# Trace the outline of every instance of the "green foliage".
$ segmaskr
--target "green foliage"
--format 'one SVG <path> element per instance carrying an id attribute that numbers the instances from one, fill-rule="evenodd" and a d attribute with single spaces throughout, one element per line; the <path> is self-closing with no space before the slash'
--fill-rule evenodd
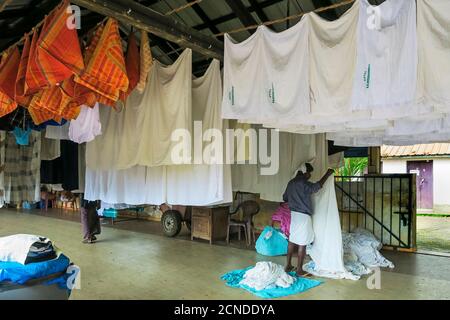
<path id="1" fill-rule="evenodd" d="M 364 157 L 360 158 L 345 158 L 344 161 L 344 166 L 340 168 L 335 170 L 335 175 L 338 176 L 359 176 L 364 174 L 365 170 L 368 166 L 368 159 L 367 157 Z"/>

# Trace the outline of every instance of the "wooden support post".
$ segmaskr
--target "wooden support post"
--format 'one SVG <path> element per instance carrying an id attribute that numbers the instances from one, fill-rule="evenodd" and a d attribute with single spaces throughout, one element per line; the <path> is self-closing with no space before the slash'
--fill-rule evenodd
<path id="1" fill-rule="evenodd" d="M 381 174 L 381 147 L 369 147 L 369 158 L 368 173 L 371 174 Z"/>
<path id="2" fill-rule="evenodd" d="M 117 19 L 117 20 L 153 34 L 177 44 L 182 47 L 189 48 L 205 56 L 218 59 L 223 61 L 224 48 L 223 44 L 215 38 L 204 34 L 179 22 L 178 20 L 172 17 L 163 15 L 137 2 L 130 0 L 113 0 L 109 1 L 89 0 L 71 0 L 72 3 L 81 6 L 97 13 Z"/>

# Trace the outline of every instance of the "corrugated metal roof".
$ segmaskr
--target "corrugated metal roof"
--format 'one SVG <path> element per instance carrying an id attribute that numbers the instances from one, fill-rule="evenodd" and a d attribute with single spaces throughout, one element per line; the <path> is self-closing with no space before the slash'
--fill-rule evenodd
<path id="1" fill-rule="evenodd" d="M 436 143 L 432 144 L 420 144 L 408 146 L 385 146 L 387 145 L 381 147 L 381 156 L 385 158 L 392 157 L 399 157 L 422 156 L 437 156 L 450 155 L 450 143 Z"/>

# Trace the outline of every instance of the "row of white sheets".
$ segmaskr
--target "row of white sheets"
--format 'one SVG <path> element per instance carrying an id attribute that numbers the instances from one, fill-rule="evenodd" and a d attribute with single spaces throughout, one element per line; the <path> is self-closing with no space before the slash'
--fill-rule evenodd
<path id="1" fill-rule="evenodd" d="M 150 204 L 209 205 L 232 202 L 231 168 L 229 164 L 171 164 L 171 150 L 175 145 L 171 138 L 172 131 L 176 129 L 190 129 L 195 121 L 202 121 L 203 130 L 200 135 L 209 129 L 216 129 L 223 132 L 228 122 L 221 119 L 221 110 L 222 87 L 219 61 L 214 60 L 203 77 L 193 79 L 190 72 L 191 58 L 191 50 L 186 50 L 172 66 L 164 67 L 155 61 L 150 71 L 147 86 L 142 94 L 137 91 L 133 92 L 127 101 L 125 108 L 119 113 L 109 108 L 101 107 L 100 112 L 103 134 L 87 144 L 86 163 L 85 200 L 101 200 L 108 203 L 125 203 L 131 205 Z M 204 152 L 209 143 L 203 143 Z M 156 77 L 163 77 L 156 82 Z"/>
<path id="2" fill-rule="evenodd" d="M 305 133 L 330 133 L 329 139 L 335 140 L 336 144 L 353 145 L 377 145 L 384 142 L 431 142 L 449 139 L 450 90 L 450 29 L 446 28 L 450 23 L 450 2 L 443 0 L 424 0 L 418 1 L 410 0 L 388 0 L 376 7 L 371 6 L 367 0 L 357 0 L 348 11 L 335 21 L 328 21 L 313 13 L 306 14 L 295 26 L 278 34 L 261 25 L 249 39 L 237 44 L 229 35 L 225 35 L 224 94 L 222 104 L 222 114 L 224 118 L 237 119 L 242 122 L 258 123 L 290 132 Z M 433 121 L 433 125 L 423 135 L 412 137 L 418 122 Z M 351 140 L 345 135 L 351 131 Z"/>

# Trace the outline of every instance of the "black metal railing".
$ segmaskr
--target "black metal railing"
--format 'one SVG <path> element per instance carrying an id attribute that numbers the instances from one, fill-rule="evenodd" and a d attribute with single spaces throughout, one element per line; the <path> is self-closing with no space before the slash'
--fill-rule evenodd
<path id="1" fill-rule="evenodd" d="M 385 245 L 403 248 L 413 248 L 415 245 L 415 239 L 413 239 L 413 228 L 415 216 L 415 191 L 414 176 L 411 174 L 385 174 L 381 175 L 349 176 L 335 176 L 336 194 L 340 215 L 342 231 L 349 232 L 358 227 L 367 229 L 373 233 Z"/>

